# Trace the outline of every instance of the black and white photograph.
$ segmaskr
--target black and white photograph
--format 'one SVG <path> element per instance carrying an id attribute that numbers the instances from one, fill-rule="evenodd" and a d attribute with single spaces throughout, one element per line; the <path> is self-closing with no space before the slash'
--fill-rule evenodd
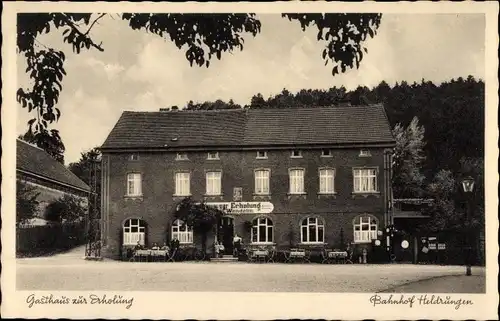
<path id="1" fill-rule="evenodd" d="M 497 3 L 441 4 L 408 3 L 401 7 L 371 3 L 367 8 L 343 3 L 212 3 L 158 4 L 50 3 L 7 4 L 3 16 L 2 77 L 2 197 L 2 287 L 4 316 L 197 319 L 386 318 L 496 319 L 497 315 L 498 232 L 497 169 L 498 150 Z"/>

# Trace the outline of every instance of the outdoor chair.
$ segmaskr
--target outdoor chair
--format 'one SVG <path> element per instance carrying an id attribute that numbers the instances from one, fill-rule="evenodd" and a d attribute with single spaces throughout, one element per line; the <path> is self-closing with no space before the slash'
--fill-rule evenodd
<path id="1" fill-rule="evenodd" d="M 169 254 L 167 251 L 166 256 L 166 262 L 175 262 L 175 258 L 177 253 L 178 248 L 174 248 Z"/>

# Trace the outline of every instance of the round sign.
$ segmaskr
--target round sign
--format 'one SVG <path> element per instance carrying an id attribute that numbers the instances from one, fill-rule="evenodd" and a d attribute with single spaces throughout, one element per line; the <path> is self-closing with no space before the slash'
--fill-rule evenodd
<path id="1" fill-rule="evenodd" d="M 375 240 L 375 244 L 376 246 L 380 246 L 381 243 L 380 240 Z"/>
<path id="2" fill-rule="evenodd" d="M 391 261 L 395 261 L 396 259 L 396 255 L 395 254 L 391 254 L 390 257 Z"/>
<path id="3" fill-rule="evenodd" d="M 422 250 L 423 253 L 428 253 L 429 249 L 427 247 L 423 247 Z"/>
<path id="4" fill-rule="evenodd" d="M 409 247 L 409 242 L 407 240 L 403 240 L 401 244 L 402 248 L 403 248 L 405 249 Z"/>

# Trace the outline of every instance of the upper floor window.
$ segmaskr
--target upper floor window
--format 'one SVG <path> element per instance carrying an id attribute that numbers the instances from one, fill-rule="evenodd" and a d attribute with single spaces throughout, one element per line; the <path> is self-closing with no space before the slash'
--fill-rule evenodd
<path id="1" fill-rule="evenodd" d="M 207 172 L 206 175 L 206 195 L 221 195 L 221 172 L 219 171 L 213 171 L 211 172 Z"/>
<path id="2" fill-rule="evenodd" d="M 290 194 L 303 194 L 304 192 L 304 170 L 302 169 L 290 169 L 289 172 L 289 181 L 290 185 L 289 188 Z"/>
<path id="3" fill-rule="evenodd" d="M 186 172 L 179 172 L 175 174 L 175 195 L 178 196 L 189 196 L 190 194 L 190 173 Z"/>
<path id="4" fill-rule="evenodd" d="M 265 151 L 257 151 L 257 154 L 256 158 L 259 159 L 267 159 L 267 152 Z"/>
<path id="5" fill-rule="evenodd" d="M 188 244 L 193 243 L 193 230 L 192 226 L 189 226 L 182 221 L 182 220 L 177 219 L 172 223 L 171 236 L 172 240 L 176 239 L 179 240 L 180 245 L 181 244 Z"/>
<path id="6" fill-rule="evenodd" d="M 354 242 L 361 243 L 369 243 L 373 239 L 377 239 L 377 220 L 367 215 L 362 215 L 364 216 L 359 216 L 354 220 L 353 224 Z"/>
<path id="7" fill-rule="evenodd" d="M 255 194 L 260 195 L 269 195 L 269 185 L 270 171 L 268 170 L 263 169 L 261 170 L 256 170 L 255 173 Z"/>
<path id="8" fill-rule="evenodd" d="M 310 217 L 303 220 L 301 224 L 301 243 L 324 243 L 324 224 L 322 220 L 318 218 Z"/>
<path id="9" fill-rule="evenodd" d="M 137 154 L 133 154 L 129 155 L 129 160 L 131 161 L 135 161 L 139 160 L 139 155 Z"/>
<path id="10" fill-rule="evenodd" d="M 323 149 L 322 152 L 321 156 L 324 157 L 331 157 L 332 155 L 332 151 L 329 149 Z"/>
<path id="11" fill-rule="evenodd" d="M 139 173 L 129 173 L 127 176 L 127 195 L 130 196 L 139 196 L 142 194 L 141 181 L 141 174 Z"/>
<path id="12" fill-rule="evenodd" d="M 360 150 L 360 152 L 359 156 L 362 157 L 370 157 L 371 155 L 370 151 L 368 150 Z"/>
<path id="13" fill-rule="evenodd" d="M 263 217 L 265 218 L 257 218 L 253 220 L 252 224 L 251 237 L 252 243 L 273 243 L 273 223 L 271 219 Z"/>
<path id="14" fill-rule="evenodd" d="M 354 188 L 354 192 L 361 193 L 372 193 L 378 191 L 377 184 L 377 169 L 373 168 L 355 168 L 353 170 Z"/>
<path id="15" fill-rule="evenodd" d="M 334 169 L 320 169 L 319 172 L 319 192 L 322 194 L 331 194 L 335 193 L 334 184 L 335 173 Z"/>
<path id="16" fill-rule="evenodd" d="M 302 152 L 299 150 L 292 150 L 291 153 L 291 158 L 301 158 L 302 156 Z"/>
<path id="17" fill-rule="evenodd" d="M 176 160 L 187 160 L 188 158 L 188 157 L 187 153 L 177 153 L 176 158 Z"/>
<path id="18" fill-rule="evenodd" d="M 208 154 L 207 159 L 210 160 L 218 160 L 219 158 L 219 153 L 217 152 L 208 152 Z"/>

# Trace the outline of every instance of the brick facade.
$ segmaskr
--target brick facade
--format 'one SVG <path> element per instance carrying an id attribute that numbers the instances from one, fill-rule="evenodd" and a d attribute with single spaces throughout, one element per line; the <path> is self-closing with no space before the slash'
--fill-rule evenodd
<path id="1" fill-rule="evenodd" d="M 353 242 L 353 220 L 360 215 L 369 215 L 377 220 L 379 230 L 383 230 L 387 222 L 389 197 L 390 161 L 386 147 L 374 145 L 366 147 L 345 147 L 331 146 L 331 157 L 322 157 L 322 149 L 312 146 L 303 146 L 301 158 L 290 158 L 291 148 L 262 147 L 258 150 L 267 151 L 267 159 L 256 159 L 257 149 L 203 149 L 187 151 L 189 160 L 176 160 L 176 151 L 136 152 L 103 152 L 102 163 L 102 230 L 106 256 L 117 259 L 122 251 L 123 225 L 128 218 L 140 218 L 146 222 L 146 244 L 169 242 L 176 204 L 183 198 L 174 197 L 175 187 L 175 172 L 181 171 L 190 173 L 190 190 L 193 199 L 211 202 L 233 202 L 233 188 L 242 187 L 242 201 L 265 201 L 274 204 L 274 210 L 269 214 L 258 215 L 250 214 L 234 214 L 234 231 L 243 238 L 243 244 L 251 243 L 250 233 L 245 222 L 251 222 L 257 217 L 265 216 L 271 219 L 274 227 L 273 240 L 277 247 L 300 246 L 301 222 L 306 217 L 320 217 L 324 223 L 324 241 L 330 247 L 341 247 L 341 232 L 345 243 Z M 353 167 L 368 167 L 377 169 L 377 193 L 353 194 Z M 270 197 L 254 196 L 254 173 L 255 169 L 268 169 L 270 173 Z M 335 168 L 335 195 L 319 195 L 319 168 Z M 222 171 L 222 197 L 204 197 L 206 186 L 206 171 Z M 289 168 L 304 168 L 304 195 L 289 195 Z M 127 173 L 141 173 L 142 183 L 142 197 L 126 197 Z M 219 151 L 219 160 L 207 160 L 208 151 Z M 370 151 L 371 157 L 360 156 L 361 149 Z M 209 236 L 208 250 L 215 237 Z M 138 155 L 138 159 L 130 160 L 131 153 Z M 195 236 L 195 243 L 199 243 L 199 236 Z M 371 247 L 369 242 L 361 246 Z"/>

